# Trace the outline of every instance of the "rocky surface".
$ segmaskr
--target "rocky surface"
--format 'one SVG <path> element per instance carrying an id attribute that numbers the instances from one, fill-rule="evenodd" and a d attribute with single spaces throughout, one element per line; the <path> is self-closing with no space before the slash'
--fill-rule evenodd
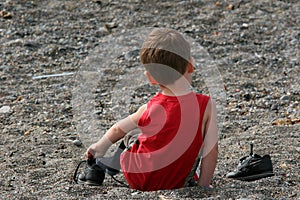
<path id="1" fill-rule="evenodd" d="M 1 164 L 0 183 L 0 199 L 187 199 L 299 199 L 299 174 L 300 90 L 299 45 L 300 4 L 298 0 L 267 1 L 269 0 L 253 1 L 248 0 L 234 1 L 227 0 L 221 1 L 143 1 L 133 0 L 129 1 L 63 0 L 44 1 L 2 0 L 0 4 L 0 151 Z M 191 37 L 206 49 L 218 65 L 218 69 L 222 77 L 226 93 L 225 120 L 221 122 L 223 127 L 219 137 L 219 159 L 213 182 L 214 189 L 208 190 L 196 187 L 167 191 L 143 192 L 129 189 L 120 185 L 107 176 L 102 187 L 93 187 L 73 184 L 72 177 L 77 163 L 84 158 L 85 147 L 76 128 L 71 100 L 75 81 L 74 76 L 84 64 L 84 60 L 110 35 L 120 34 L 127 30 L 145 27 L 167 27 L 175 29 Z M 254 143 L 255 153 L 262 155 L 270 153 L 273 163 L 275 176 L 253 182 L 243 182 L 226 179 L 225 175 L 236 168 L 239 158 L 248 154 L 250 142 Z M 113 109 L 110 108 L 108 92 L 118 80 L 114 75 L 128 73 L 128 69 L 120 67 L 112 68 L 107 79 L 102 81 L 103 85 L 97 91 L 97 105 L 99 119 L 103 125 L 103 132 L 115 121 Z M 132 110 L 145 101 L 151 88 L 141 88 L 131 106 Z M 201 79 L 201 71 L 196 69 L 194 87 L 205 93 L 206 89 Z M 38 77 L 49 74 L 61 74 L 55 77 Z M 132 55 L 126 54 L 123 59 L 131 59 Z"/>

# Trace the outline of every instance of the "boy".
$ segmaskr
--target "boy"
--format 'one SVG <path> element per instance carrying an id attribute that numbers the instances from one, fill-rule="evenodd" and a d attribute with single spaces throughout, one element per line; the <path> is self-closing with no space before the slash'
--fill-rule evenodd
<path id="1" fill-rule="evenodd" d="M 141 60 L 146 70 L 145 75 L 151 84 L 159 86 L 160 90 L 147 104 L 143 105 L 134 113 L 112 126 L 100 140 L 87 149 L 86 154 L 87 159 L 97 158 L 97 165 L 113 174 L 117 173 L 120 167 L 131 188 L 146 191 L 180 188 L 191 185 L 196 181 L 199 186 L 211 187 L 211 180 L 216 166 L 218 150 L 217 138 L 216 108 L 213 101 L 207 96 L 195 93 L 191 91 L 192 74 L 194 70 L 188 42 L 177 31 L 169 29 L 154 29 L 144 42 L 140 54 Z M 109 160 L 102 158 L 109 147 L 124 137 L 116 154 Z M 90 168 L 78 177 L 80 181 L 89 183 L 89 179 L 97 180 L 95 173 Z M 199 179 L 196 173 L 201 158 Z"/>

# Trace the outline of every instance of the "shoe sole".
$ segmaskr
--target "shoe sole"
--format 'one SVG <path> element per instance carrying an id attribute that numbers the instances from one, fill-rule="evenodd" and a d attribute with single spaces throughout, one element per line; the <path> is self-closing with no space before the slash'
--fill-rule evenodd
<path id="1" fill-rule="evenodd" d="M 100 186 L 103 184 L 99 184 L 99 183 L 88 180 L 86 181 L 82 181 L 78 179 L 78 183 L 81 184 L 92 186 Z"/>
<path id="2" fill-rule="evenodd" d="M 274 176 L 274 173 L 272 172 L 264 172 L 264 173 L 247 176 L 241 177 L 235 177 L 234 179 L 240 180 L 243 181 L 253 181 L 263 178 Z"/>

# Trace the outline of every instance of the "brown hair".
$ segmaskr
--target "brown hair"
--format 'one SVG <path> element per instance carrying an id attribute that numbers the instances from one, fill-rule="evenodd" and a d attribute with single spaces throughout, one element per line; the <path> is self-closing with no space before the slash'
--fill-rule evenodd
<path id="1" fill-rule="evenodd" d="M 154 29 L 148 36 L 144 42 L 140 54 L 140 58 L 146 69 L 157 82 L 163 85 L 172 83 L 179 78 L 186 72 L 187 68 L 190 58 L 190 45 L 183 37 L 180 33 L 174 30 L 170 29 Z"/>

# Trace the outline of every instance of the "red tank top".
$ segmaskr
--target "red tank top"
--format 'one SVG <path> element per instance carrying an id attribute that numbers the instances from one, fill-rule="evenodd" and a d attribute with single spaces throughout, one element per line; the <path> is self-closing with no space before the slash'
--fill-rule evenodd
<path id="1" fill-rule="evenodd" d="M 138 125 L 141 132 L 135 144 L 121 155 L 121 167 L 124 175 L 131 188 L 146 191 L 180 188 L 184 186 L 185 181 L 192 168 L 196 158 L 202 145 L 202 123 L 204 114 L 209 97 L 204 95 L 190 92 L 189 94 L 181 96 L 167 96 L 160 93 L 156 95 L 148 102 L 146 110 L 139 120 Z"/>

